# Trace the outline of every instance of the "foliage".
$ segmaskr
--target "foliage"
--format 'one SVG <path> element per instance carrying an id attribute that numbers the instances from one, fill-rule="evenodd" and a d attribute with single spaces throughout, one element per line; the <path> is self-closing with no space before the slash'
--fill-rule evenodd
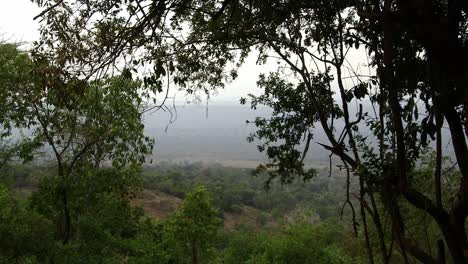
<path id="1" fill-rule="evenodd" d="M 17 99 L 17 95 L 15 90 L 11 87 L 17 87 L 32 82 L 32 77 L 30 73 L 33 68 L 33 64 L 29 57 L 26 53 L 18 53 L 18 49 L 16 45 L 12 44 L 2 44 L 0 46 L 0 72 L 0 96 L 1 106 L 0 110 L 2 114 L 0 118 L 0 122 L 2 130 L 1 139 L 3 139 L 11 134 L 11 130 L 15 127 L 23 127 L 25 121 L 25 116 L 24 109 Z M 25 87 L 22 89 L 27 89 L 30 87 Z"/>
<path id="2" fill-rule="evenodd" d="M 213 256 L 213 246 L 219 230 L 222 224 L 222 220 L 218 217 L 218 213 L 216 209 L 213 205 L 212 199 L 210 195 L 204 187 L 198 186 L 191 192 L 187 194 L 181 207 L 168 221 L 165 226 L 165 243 L 174 248 L 173 256 L 181 263 L 207 263 Z M 190 256 L 191 261 L 185 257 L 183 256 Z"/>
<path id="3" fill-rule="evenodd" d="M 260 177 L 252 177 L 252 170 L 217 166 L 209 166 L 195 163 L 177 164 L 162 162 L 151 167 L 145 168 L 142 174 L 144 189 L 157 190 L 180 198 L 184 198 L 185 193 L 196 187 L 200 183 L 204 185 L 213 196 L 214 204 L 219 210 L 221 214 L 226 213 L 234 213 L 246 205 L 272 214 L 277 219 L 282 218 L 297 209 L 311 208 L 321 220 L 337 219 L 341 206 L 346 183 L 341 172 L 334 172 L 335 178 L 328 177 L 328 169 L 318 170 L 318 174 L 314 181 L 306 183 L 300 182 L 293 183 L 288 186 L 281 186 L 279 182 L 272 182 L 267 192 L 264 187 L 264 179 Z M 348 211 L 344 212 L 343 219 L 348 220 Z M 353 185 L 352 189 L 357 188 Z"/>
<path id="4" fill-rule="evenodd" d="M 42 183 L 39 191 L 30 198 L 21 202 L 12 196 L 9 190 L 3 187 L 0 192 L 1 219 L 0 224 L 0 232 L 3 236 L 0 240 L 0 263 L 41 263 L 45 262 L 68 263 L 193 263 L 191 244 L 197 246 L 197 263 L 359 263 L 360 255 L 355 249 L 360 247 L 356 240 L 349 237 L 350 231 L 340 224 L 333 223 L 313 225 L 302 223 L 282 226 L 276 229 L 266 230 L 255 230 L 239 227 L 231 232 L 220 232 L 221 220 L 206 189 L 202 187 L 197 187 L 187 195 L 183 205 L 168 219 L 156 220 L 143 217 L 141 209 L 130 206 L 127 195 L 119 190 L 125 180 L 117 172 L 105 169 L 102 173 L 115 177 L 107 186 L 101 183 L 97 189 L 90 188 L 86 183 L 99 182 L 104 175 L 97 173 L 84 180 L 81 188 L 77 186 L 77 197 L 70 195 L 71 207 L 79 206 L 80 210 L 75 210 L 74 234 L 68 244 L 62 244 L 56 233 L 54 219 L 41 206 L 53 209 L 53 205 L 37 204 L 37 200 L 44 202 L 43 194 L 49 192 L 45 188 L 46 182 Z M 86 201 L 82 197 L 95 197 Z"/>
<path id="5" fill-rule="evenodd" d="M 296 85 L 289 83 L 282 78 L 279 73 L 274 73 L 269 76 L 261 75 L 257 83 L 260 88 L 264 89 L 264 94 L 258 97 L 254 97 L 251 104 L 254 109 L 259 105 L 265 105 L 273 109 L 272 117 L 268 119 L 257 117 L 253 123 L 260 129 L 247 139 L 252 143 L 256 138 L 265 142 L 258 146 L 259 151 L 265 151 L 268 157 L 271 162 L 265 166 L 258 166 L 257 173 L 267 172 L 270 177 L 267 184 L 274 178 L 280 178 L 282 183 L 291 183 L 296 177 L 302 177 L 304 181 L 310 180 L 317 172 L 313 169 L 305 169 L 303 161 L 311 140 L 313 136 L 312 131 L 315 122 L 319 121 L 319 117 L 317 113 L 333 107 L 327 105 L 328 100 L 323 100 L 324 104 L 318 105 L 313 101 L 320 96 L 325 96 L 330 92 L 327 88 L 326 84 L 331 81 L 329 74 L 319 74 L 313 78 L 311 85 L 317 87 L 318 91 L 314 94 L 308 93 L 307 88 L 302 82 Z M 307 139 L 304 154 L 298 150 L 305 136 Z"/>
<path id="6" fill-rule="evenodd" d="M 4 167 L 6 163 L 13 159 L 15 156 L 19 156 L 26 160 L 31 160 L 31 148 L 35 145 L 33 141 L 22 138 L 17 133 L 13 134 L 12 132 L 20 128 L 28 125 L 28 119 L 25 108 L 21 105 L 18 99 L 18 91 L 11 88 L 26 85 L 21 89 L 28 89 L 27 83 L 32 82 L 33 78 L 30 73 L 33 67 L 32 63 L 27 54 L 23 53 L 19 54 L 17 45 L 13 44 L 0 43 L 0 112 L 2 113 L 0 116 L 0 168 Z"/>
<path id="7" fill-rule="evenodd" d="M 121 166 L 131 162 L 141 163 L 146 155 L 151 152 L 153 140 L 143 135 L 143 125 L 141 119 L 143 105 L 138 90 L 141 85 L 141 81 L 133 81 L 130 76 L 123 74 L 119 76 L 104 78 L 88 82 L 71 77 L 67 73 L 50 63 L 44 56 L 37 56 L 32 59 L 24 52 L 9 44 L 2 44 L 2 49 L 7 49 L 6 53 L 1 53 L 0 66 L 6 68 L 1 74 L 5 80 L 2 97 L 6 105 L 14 104 L 11 109 L 7 109 L 2 116 L 5 128 L 11 128 L 10 120 L 22 120 L 12 124 L 17 128 L 28 127 L 35 127 L 31 141 L 36 143 L 35 147 L 46 142 L 52 150 L 60 167 L 66 165 L 70 167 L 74 166 L 76 162 L 90 161 L 99 163 L 105 160 L 110 160 Z M 64 172 L 70 174 L 73 168 L 61 168 L 70 171 Z M 8 120 L 9 115 L 13 116 Z"/>
<path id="8" fill-rule="evenodd" d="M 26 142 L 24 152 L 31 155 L 34 150 L 46 145 L 54 158 L 57 166 L 56 178 L 50 180 L 46 194 L 50 198 L 40 202 L 53 204 L 62 209 L 61 218 L 63 237 L 63 242 L 67 243 L 70 238 L 73 209 L 69 204 L 70 194 L 78 189 L 72 184 L 82 184 L 79 177 L 90 173 L 94 173 L 93 169 L 100 167 L 103 162 L 112 162 L 113 167 L 120 168 L 140 165 L 152 150 L 153 141 L 144 135 L 142 120 L 142 102 L 138 90 L 141 86 L 141 82 L 132 80 L 128 73 L 117 76 L 99 79 L 89 82 L 72 77 L 42 55 L 37 55 L 32 58 L 12 45 L 4 44 L 8 52 L 0 55 L 1 67 L 10 67 L 14 69 L 5 72 L 5 78 L 14 80 L 7 89 L 4 100 L 14 102 L 16 109 L 12 109 L 24 122 L 15 126 L 29 128 L 34 127 L 31 135 Z M 16 75 L 28 76 L 20 80 Z"/>
<path id="9" fill-rule="evenodd" d="M 50 176 L 44 178 L 37 192 L 33 193 L 29 199 L 15 198 L 8 189 L 1 187 L 1 208 L 0 231 L 2 235 L 0 246 L 1 251 L 0 258 L 1 263 L 10 263 L 15 260 L 21 263 L 42 263 L 46 262 L 65 263 L 114 263 L 118 262 L 145 263 L 163 262 L 166 256 L 156 235 L 157 224 L 149 219 L 144 217 L 142 209 L 131 206 L 129 202 L 136 182 L 129 177 L 136 171 L 121 172 L 111 169 L 104 169 L 95 173 L 89 173 L 84 177 L 74 182 L 69 197 L 70 206 L 74 222 L 72 239 L 66 244 L 61 243 L 61 233 L 56 227 L 61 225 L 60 221 L 63 221 L 61 204 L 56 200 L 57 193 L 53 185 L 58 181 Z"/>
<path id="10" fill-rule="evenodd" d="M 53 248 L 53 226 L 51 221 L 36 212 L 32 212 L 25 206 L 26 202 L 17 198 L 4 186 L 0 184 L 0 247 L 1 251 L 0 258 L 0 263 L 39 263 L 47 261 Z"/>
<path id="11" fill-rule="evenodd" d="M 106 168 L 98 170 L 90 168 L 87 169 L 83 168 L 77 176 L 70 179 L 67 184 L 68 194 L 68 206 L 72 212 L 72 220 L 78 221 L 80 216 L 84 214 L 89 214 L 100 218 L 101 224 L 105 224 L 106 228 L 117 227 L 111 222 L 116 220 L 123 229 L 126 226 L 132 226 L 134 221 L 138 222 L 138 214 L 135 215 L 136 218 L 129 216 L 133 210 L 129 206 L 128 202 L 135 194 L 139 190 L 138 177 L 138 168 L 119 170 Z M 56 198 L 61 196 L 60 190 L 61 180 L 58 176 L 48 176 L 42 178 L 39 183 L 38 190 L 30 196 L 30 203 L 32 208 L 43 215 L 54 220 L 59 227 L 63 218 L 62 211 L 64 206 L 61 200 Z M 108 218 L 104 218 L 106 215 L 106 210 L 118 210 L 119 211 L 110 213 Z M 122 213 L 121 217 L 116 213 Z M 104 222 L 105 219 L 108 223 Z"/>
<path id="12" fill-rule="evenodd" d="M 453 261 L 463 263 L 467 261 L 465 253 L 468 244 L 465 227 L 468 202 L 468 194 L 465 182 L 468 178 L 468 150 L 466 138 L 466 94 L 462 91 L 466 85 L 467 62 L 466 5 L 448 1 L 384 1 L 217 1 L 218 5 L 194 0 L 186 20 L 191 26 L 190 36 L 205 40 L 201 49 L 226 44 L 226 52 L 252 50 L 258 51 L 260 64 L 272 58 L 279 63 L 278 70 L 267 77 L 261 76 L 258 85 L 265 90 L 263 95 L 250 97 L 253 109 L 260 103 L 273 107 L 273 118 L 254 120 L 259 129 L 249 140 L 260 139 L 259 151 L 265 150 L 271 161 L 265 166 L 259 166 L 259 172 L 267 171 L 271 177 L 277 177 L 287 183 L 297 176 L 307 180 L 313 175 L 304 169 L 302 162 L 313 134 L 308 131 L 318 123 L 325 133 L 329 142 L 320 142 L 323 148 L 339 158 L 349 177 L 353 174 L 359 177 L 358 207 L 367 245 L 370 263 L 374 260 L 367 222 L 367 217 L 378 231 L 379 253 L 387 263 L 394 253 L 392 243 L 396 243 L 401 250 L 405 262 L 412 258 L 424 263 L 441 261 L 419 247 L 418 242 L 411 237 L 405 209 L 406 204 L 422 210 L 437 223 Z M 462 176 L 456 190 L 457 198 L 447 205 L 442 204 L 441 161 L 443 154 L 441 129 L 445 121 L 450 129 L 452 145 Z M 434 199 L 418 190 L 412 178 L 421 158 L 421 152 L 428 143 L 428 137 L 436 142 L 436 169 L 431 180 L 436 187 Z M 392 224 L 392 242 L 388 243 L 384 237 L 382 216 L 388 213 Z M 348 59 L 351 52 L 361 53 L 367 73 L 358 72 L 359 62 L 351 64 Z M 346 190 L 346 200 L 355 217 L 350 191 Z M 306 142 L 302 151 L 297 148 L 301 139 Z M 382 198 L 383 208 L 377 206 L 376 197 Z M 353 217 L 354 226 L 357 227 L 357 218 Z M 434 246 L 439 242 L 435 239 L 431 241 Z M 429 31 L 434 38 L 426 38 Z M 441 21 L 437 25 L 429 21 Z"/>
<path id="13" fill-rule="evenodd" d="M 283 227 L 281 232 L 271 234 L 263 232 L 237 231 L 232 235 L 228 245 L 224 253 L 225 263 L 326 263 L 364 263 L 359 257 L 353 257 L 338 247 L 340 240 L 344 238 L 345 234 L 334 230 L 332 226 L 323 225 L 313 226 L 306 224 L 297 224 Z"/>

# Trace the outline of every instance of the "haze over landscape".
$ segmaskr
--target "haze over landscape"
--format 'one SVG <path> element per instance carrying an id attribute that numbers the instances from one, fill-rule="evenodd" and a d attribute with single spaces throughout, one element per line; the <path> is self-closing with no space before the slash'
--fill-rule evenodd
<path id="1" fill-rule="evenodd" d="M 265 154 L 258 151 L 257 146 L 258 141 L 251 143 L 247 142 L 247 137 L 257 129 L 253 123 L 247 124 L 246 120 L 253 121 L 257 116 L 268 117 L 271 113 L 270 109 L 263 107 L 253 110 L 248 106 L 234 103 L 228 103 L 209 105 L 182 105 L 176 106 L 177 117 L 171 124 L 171 116 L 169 112 L 160 111 L 145 116 L 145 132 L 156 139 L 154 152 L 155 156 L 154 163 L 159 160 L 198 161 L 209 163 L 217 163 L 229 166 L 254 168 L 261 162 L 265 162 L 266 158 Z M 317 133 L 307 162 L 313 162 L 320 163 L 328 160 L 328 154 L 321 149 L 315 142 L 327 142 L 323 134 Z"/>

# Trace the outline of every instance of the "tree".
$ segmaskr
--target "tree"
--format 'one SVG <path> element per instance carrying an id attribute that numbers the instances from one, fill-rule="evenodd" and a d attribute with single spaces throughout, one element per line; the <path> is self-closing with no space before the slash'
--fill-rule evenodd
<path id="1" fill-rule="evenodd" d="M 401 249 L 404 259 L 408 262 L 408 254 L 424 263 L 437 262 L 434 258 L 422 250 L 409 237 L 402 215 L 400 197 L 432 217 L 437 222 L 454 262 L 466 263 L 465 251 L 466 239 L 464 223 L 466 218 L 466 192 L 463 176 L 453 203 L 445 209 L 440 202 L 440 161 L 433 179 L 439 196 L 433 202 L 419 190 L 409 175 L 415 169 L 422 147 L 427 144 L 428 135 L 435 138 L 438 145 L 438 161 L 442 155 L 440 130 L 445 117 L 451 132 L 459 168 L 463 174 L 467 156 L 466 139 L 463 134 L 465 115 L 466 97 L 463 91 L 467 66 L 457 59 L 459 68 L 448 73 L 449 63 L 441 61 L 440 52 L 456 51 L 452 58 L 466 57 L 466 22 L 462 18 L 467 7 L 455 1 L 449 4 L 433 1 L 425 7 L 415 1 L 406 4 L 401 1 L 313 2 L 292 1 L 288 2 L 276 1 L 257 3 L 246 1 L 225 1 L 227 11 L 216 20 L 208 20 L 200 14 L 193 16 L 192 25 L 200 38 L 214 40 L 221 35 L 231 48 L 254 47 L 260 51 L 260 60 L 276 55 L 283 64 L 278 72 L 261 78 L 258 83 L 266 92 L 263 96 L 252 98 L 252 108 L 262 103 L 274 109 L 272 119 L 258 119 L 254 122 L 260 129 L 253 137 L 267 142 L 258 149 L 266 151 L 273 162 L 259 169 L 286 182 L 297 176 L 310 178 L 314 171 L 303 171 L 303 160 L 313 137 L 312 130 L 318 122 L 330 142 L 322 146 L 341 159 L 348 174 L 352 172 L 359 177 L 360 185 L 359 205 L 364 234 L 368 233 L 366 213 L 370 217 L 379 234 L 381 256 L 385 263 L 391 258 L 382 230 L 382 220 L 375 201 L 378 197 L 391 217 L 393 239 Z M 372 73 L 366 76 L 351 69 L 345 77 L 348 52 L 362 45 L 370 56 L 368 65 Z M 424 23 L 424 29 L 442 37 L 436 40 L 423 39 L 416 27 Z M 415 21 L 410 10 L 424 14 L 423 22 Z M 345 78 L 353 78 L 357 84 L 347 89 Z M 356 118 L 352 118 L 350 109 L 353 103 L 357 106 Z M 333 77 L 336 81 L 338 97 L 333 96 L 335 90 L 331 89 Z M 370 260 L 374 259 L 369 239 L 366 235 Z M 364 109 L 363 100 L 370 100 L 372 108 Z M 441 23 L 435 26 L 427 21 L 427 17 Z M 302 139 L 306 139 L 304 150 L 298 150 Z M 416 103 L 418 96 L 425 102 L 422 107 Z M 371 133 L 362 133 L 363 125 L 367 126 Z M 376 148 L 370 148 L 372 140 L 378 142 Z M 347 191 L 346 202 L 353 208 Z M 449 96 L 457 96 L 460 100 L 449 100 Z M 426 118 L 420 117 L 421 108 Z M 442 71 L 439 65 L 448 65 Z M 344 128 L 337 127 L 340 120 Z M 440 32 L 441 28 L 452 35 Z M 367 16 L 369 10 L 375 17 Z M 296 78 L 285 78 L 292 75 Z"/>
<path id="2" fill-rule="evenodd" d="M 16 198 L 0 181 L 0 249 L 1 247 L 0 260 L 1 263 L 34 263 L 47 262 L 50 253 L 53 245 L 53 225 L 49 220 L 38 214 L 30 211 L 24 206 L 24 202 Z"/>
<path id="3" fill-rule="evenodd" d="M 27 120 L 24 109 L 18 103 L 14 98 L 16 90 L 10 88 L 20 83 L 24 83 L 32 79 L 29 73 L 31 65 L 31 61 L 26 54 L 17 54 L 18 44 L 0 43 L 0 52 L 3 56 L 0 56 L 0 141 L 0 169 L 15 157 L 19 156 L 25 160 L 31 159 L 32 150 L 30 149 L 34 147 L 34 142 L 18 135 L 13 135 L 12 132 L 15 128 L 25 127 L 27 124 Z"/>
<path id="4" fill-rule="evenodd" d="M 182 245 L 184 252 L 179 252 L 180 256 L 187 255 L 191 256 L 191 263 L 195 264 L 200 263 L 205 263 L 208 259 L 209 255 L 215 241 L 218 232 L 222 225 L 222 221 L 218 216 L 217 210 L 214 206 L 211 196 L 204 187 L 198 186 L 191 192 L 186 195 L 182 206 L 169 221 L 166 225 L 167 233 L 174 238 L 169 246 L 174 248 L 176 244 Z"/>
<path id="5" fill-rule="evenodd" d="M 200 39 L 195 38 L 185 41 L 184 21 L 190 14 L 192 2 L 187 0 L 127 1 L 97 1 L 79 0 L 71 3 L 61 0 L 55 2 L 39 0 L 33 1 L 45 9 L 35 19 L 41 19 L 43 25 L 40 29 L 41 38 L 35 45 L 35 52 L 46 56 L 68 72 L 83 79 L 87 79 L 113 72 L 122 70 L 122 65 L 129 69 L 137 70 L 144 67 L 144 84 L 147 89 L 147 94 L 166 93 L 161 103 L 154 100 L 154 108 L 165 108 L 165 102 L 173 85 L 184 88 L 187 93 L 198 97 L 209 93 L 211 87 L 223 87 L 223 80 L 230 80 L 236 77 L 236 72 L 225 72 L 216 65 L 224 65 L 234 58 L 230 55 L 217 48 L 199 49 Z M 53 27 L 55 32 L 50 31 Z"/>
<path id="6" fill-rule="evenodd" d="M 80 69 L 104 69 L 107 64 L 149 50 L 155 50 L 135 62 L 151 62 L 155 67 L 147 83 L 158 89 L 162 87 L 161 77 L 169 73 L 175 83 L 185 88 L 188 82 L 206 83 L 219 87 L 230 61 L 240 63 L 251 50 L 258 50 L 260 63 L 272 57 L 281 62 L 277 72 L 260 78 L 259 84 L 265 91 L 264 95 L 252 98 L 253 108 L 258 104 L 270 105 L 274 111 L 271 119 L 257 119 L 258 132 L 251 139 L 265 140 L 259 149 L 266 151 L 272 162 L 258 169 L 287 183 L 294 177 L 312 178 L 314 172 L 303 169 L 303 162 L 313 138 L 313 130 L 318 123 L 329 141 L 319 143 L 342 162 L 349 180 L 353 174 L 358 178 L 360 190 L 356 198 L 370 262 L 374 262 L 375 257 L 369 235 L 368 220 L 377 229 L 380 258 L 387 264 L 393 253 L 393 241 L 397 244 L 406 263 L 412 257 L 426 264 L 445 260 L 441 242 L 439 260 L 421 249 L 410 236 L 402 214 L 401 198 L 435 220 L 454 263 L 466 263 L 468 245 L 465 227 L 468 204 L 468 150 L 466 136 L 468 131 L 467 114 L 468 97 L 466 91 L 468 71 L 467 22 L 468 6 L 465 1 L 370 0 L 354 1 L 249 1 L 235 0 L 201 1 L 178 0 L 166 1 L 82 1 L 69 5 L 60 1 L 46 10 L 39 51 L 53 51 L 60 65 L 78 65 Z M 452 203 L 444 206 L 442 194 L 442 126 L 448 125 L 458 167 L 462 175 Z M 430 141 L 436 141 L 436 168 L 431 180 L 435 186 L 435 198 L 431 199 L 420 190 L 411 176 L 419 161 L 420 151 Z M 369 73 L 363 74 L 349 64 L 348 55 L 353 51 L 367 53 Z M 390 244 L 383 231 L 383 216 L 389 214 L 392 225 Z M 96 63 L 88 58 L 87 51 L 97 47 L 94 57 L 106 63 Z M 88 42 L 82 41 L 82 27 L 89 28 L 90 37 Z M 355 211 L 349 189 L 346 193 L 346 204 Z M 100 14 L 104 18 L 96 22 L 89 17 Z M 72 7 L 78 7 L 78 12 L 67 12 Z M 356 117 L 350 110 L 356 105 Z M 377 206 L 380 200 L 384 210 Z M 302 138 L 305 146 L 300 150 Z M 352 222 L 357 227 L 357 217 Z M 50 34 L 49 27 L 56 31 Z"/>
<path id="7" fill-rule="evenodd" d="M 98 169 L 103 162 L 112 162 L 113 167 L 122 168 L 130 164 L 141 164 L 147 155 L 152 152 L 153 140 L 143 135 L 142 112 L 143 102 L 138 92 L 141 82 L 131 80 L 131 74 L 127 71 L 123 75 L 86 82 L 72 77 L 42 56 L 36 56 L 33 60 L 26 54 L 11 46 L 7 46 L 10 52 L 1 54 L 2 67 L 10 66 L 16 70 L 10 72 L 24 77 L 5 74 L 7 80 L 11 80 L 5 88 L 7 92 L 6 100 L 15 106 L 9 111 L 4 115 L 18 115 L 23 122 L 18 125 L 29 128 L 34 127 L 32 135 L 29 139 L 29 151 L 45 144 L 49 149 L 57 164 L 57 174 L 60 179 L 55 187 L 58 191 L 62 206 L 63 214 L 63 242 L 67 243 L 71 234 L 71 213 L 69 207 L 68 194 L 71 182 L 70 178 L 85 173 L 86 169 Z"/>
<path id="8" fill-rule="evenodd" d="M 280 231 L 271 233 L 259 231 L 255 232 L 251 230 L 237 231 L 229 235 L 229 243 L 224 252 L 225 257 L 224 261 L 229 264 L 240 263 L 309 263 L 362 263 L 360 256 L 352 256 L 345 250 L 344 241 L 346 235 L 342 227 L 338 226 L 321 224 L 315 225 L 311 225 L 303 223 L 281 226 Z M 359 253 L 352 249 L 349 250 L 352 251 Z"/>

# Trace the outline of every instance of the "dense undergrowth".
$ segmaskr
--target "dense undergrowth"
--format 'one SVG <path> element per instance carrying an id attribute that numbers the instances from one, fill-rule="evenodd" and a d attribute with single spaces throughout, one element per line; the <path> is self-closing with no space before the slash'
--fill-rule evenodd
<path id="1" fill-rule="evenodd" d="M 275 185 L 267 192 L 263 187 L 261 179 L 253 178 L 248 170 L 191 164 L 162 164 L 157 168 L 146 168 L 142 178 L 136 177 L 139 172 L 135 170 L 118 171 L 113 169 L 88 170 L 71 182 L 73 192 L 69 194 L 72 229 L 71 239 L 66 243 L 61 242 L 62 210 L 58 196 L 56 177 L 47 174 L 49 170 L 41 167 L 13 165 L 3 170 L 4 175 L 11 175 L 2 181 L 0 196 L 0 263 L 359 263 L 364 262 L 362 252 L 355 249 L 361 247 L 360 240 L 356 239 L 346 222 L 339 220 L 340 197 L 327 196 L 328 185 L 334 185 L 326 178 L 312 184 L 300 183 L 284 188 Z M 143 209 L 130 204 L 131 200 L 138 195 L 142 188 L 159 190 L 184 198 L 183 204 L 166 219 L 154 219 L 145 215 Z M 253 207 L 263 212 L 263 216 L 276 223 L 257 226 L 239 223 L 231 230 L 223 229 L 223 212 L 243 214 L 235 209 L 246 206 Z M 297 214 L 298 209 L 305 211 L 306 207 L 311 209 L 309 213 Z"/>

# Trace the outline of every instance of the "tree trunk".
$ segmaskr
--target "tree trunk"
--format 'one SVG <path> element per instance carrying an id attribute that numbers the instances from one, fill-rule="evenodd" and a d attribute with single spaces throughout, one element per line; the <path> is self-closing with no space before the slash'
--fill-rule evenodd
<path id="1" fill-rule="evenodd" d="M 190 244 L 192 244 L 192 264 L 198 264 L 198 252 L 197 250 L 196 243 L 194 242 Z"/>
<path id="2" fill-rule="evenodd" d="M 439 264 L 444 264 L 446 263 L 445 258 L 445 249 L 443 240 L 439 239 L 437 242 L 437 252 L 438 256 Z"/>
<path id="3" fill-rule="evenodd" d="M 67 194 L 65 186 L 61 186 L 61 194 L 62 198 L 64 219 L 63 230 L 63 238 L 62 242 L 63 244 L 67 244 L 70 238 L 71 228 L 71 219 L 68 204 Z"/>

